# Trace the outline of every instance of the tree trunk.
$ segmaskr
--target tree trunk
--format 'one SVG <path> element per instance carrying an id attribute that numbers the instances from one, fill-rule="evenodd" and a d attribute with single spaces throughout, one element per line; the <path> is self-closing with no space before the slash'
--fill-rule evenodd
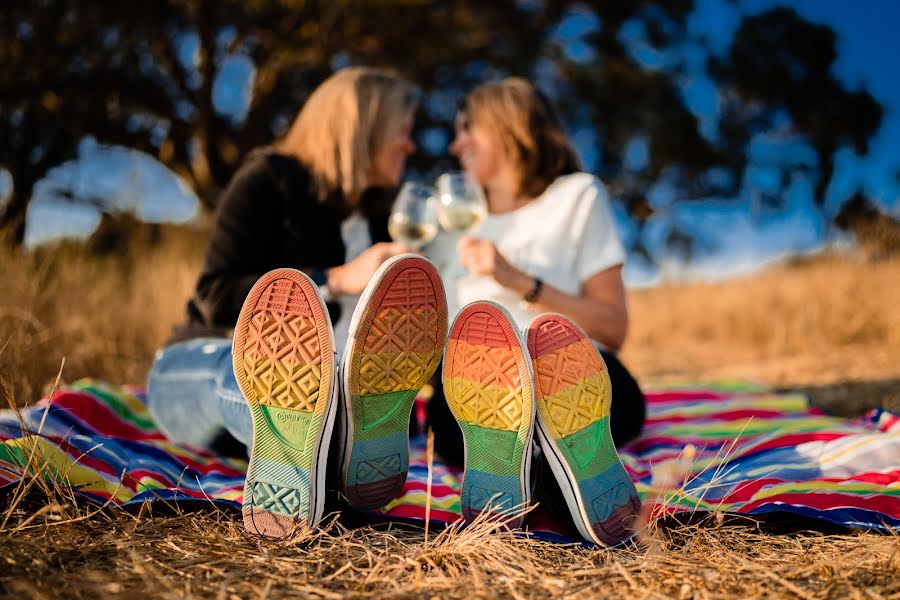
<path id="1" fill-rule="evenodd" d="M 14 180 L 12 194 L 5 208 L 0 215 L 0 233 L 5 234 L 6 241 L 15 246 L 21 246 L 24 241 L 25 226 L 27 210 L 36 178 L 30 177 L 19 177 Z"/>

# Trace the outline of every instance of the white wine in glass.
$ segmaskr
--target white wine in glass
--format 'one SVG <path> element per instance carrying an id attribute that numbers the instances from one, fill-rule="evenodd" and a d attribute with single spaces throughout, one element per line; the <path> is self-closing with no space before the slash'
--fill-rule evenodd
<path id="1" fill-rule="evenodd" d="M 486 210 L 480 207 L 474 206 L 451 206 L 443 208 L 439 211 L 438 216 L 441 225 L 445 230 L 465 233 L 472 230 L 480 224 L 486 215 Z"/>
<path id="2" fill-rule="evenodd" d="M 437 223 L 418 223 L 411 221 L 404 215 L 392 215 L 389 220 L 388 229 L 392 239 L 416 249 L 420 248 L 431 241 L 436 237 L 438 230 Z"/>
<path id="3" fill-rule="evenodd" d="M 388 230 L 393 240 L 407 245 L 417 250 L 434 239 L 438 231 L 438 226 L 434 203 L 434 190 L 429 186 L 412 182 L 407 182 L 402 187 L 395 201 L 388 223 Z"/>
<path id="4" fill-rule="evenodd" d="M 437 180 L 436 185 L 438 194 L 437 203 L 437 216 L 442 227 L 448 232 L 469 233 L 483 221 L 487 214 L 487 204 L 480 186 L 461 172 L 454 172 L 441 175 Z"/>

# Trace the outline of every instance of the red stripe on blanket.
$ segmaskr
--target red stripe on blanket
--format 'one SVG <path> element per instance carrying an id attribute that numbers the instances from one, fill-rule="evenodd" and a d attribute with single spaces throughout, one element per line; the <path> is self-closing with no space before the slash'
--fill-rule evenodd
<path id="1" fill-rule="evenodd" d="M 70 444 L 68 440 L 57 436 L 45 436 L 48 441 L 50 441 L 62 451 L 72 458 L 73 463 L 110 476 L 117 479 L 122 473 L 117 471 L 107 462 L 94 456 L 88 451 L 83 450 Z"/>
<path id="2" fill-rule="evenodd" d="M 412 480 L 408 479 L 404 487 L 404 493 L 411 491 L 418 491 L 427 492 L 427 481 Z M 436 484 L 432 483 L 432 496 L 437 497 L 445 496 L 450 494 L 455 493 L 454 488 L 450 486 L 442 484 Z"/>
<path id="3" fill-rule="evenodd" d="M 679 450 L 690 444 L 697 448 L 704 449 L 715 449 L 730 443 L 733 440 L 719 438 L 678 437 L 666 436 L 654 436 L 652 437 L 642 437 L 628 444 L 625 450 L 633 454 L 640 454 L 651 451 L 658 448 L 660 450 L 666 447 L 671 447 Z M 750 435 L 744 439 L 750 439 Z"/>
<path id="4" fill-rule="evenodd" d="M 900 498 L 883 495 L 869 495 L 863 496 L 826 492 L 816 492 L 802 493 L 796 492 L 775 495 L 749 503 L 737 509 L 737 512 L 746 513 L 762 505 L 783 504 L 802 506 L 823 510 L 851 507 L 858 508 L 894 516 L 900 515 Z"/>
<path id="5" fill-rule="evenodd" d="M 849 475 L 845 478 L 830 477 L 826 478 L 819 478 L 811 481 L 826 483 L 844 483 L 851 484 L 855 482 L 882 485 L 888 487 L 900 479 L 900 469 L 884 473 L 862 473 Z M 729 503 L 750 501 L 761 489 L 774 485 L 789 484 L 796 483 L 797 480 L 791 479 L 766 478 L 745 483 L 724 498 L 722 502 Z M 814 494 L 820 493 L 813 489 L 810 493 Z"/>
<path id="6" fill-rule="evenodd" d="M 735 396 L 711 391 L 697 390 L 680 390 L 668 392 L 659 391 L 653 392 L 645 392 L 645 398 L 648 404 L 652 404 L 698 400 L 724 400 Z"/>
<path id="7" fill-rule="evenodd" d="M 53 402 L 53 407 L 67 410 L 80 421 L 98 433 L 105 435 L 142 441 L 147 440 L 161 440 L 166 439 L 160 431 L 146 432 L 124 420 L 108 406 L 87 393 L 77 392 L 62 392 L 55 396 Z"/>
<path id="8" fill-rule="evenodd" d="M 739 410 L 725 411 L 703 416 L 705 421 L 730 421 L 753 418 L 756 419 L 766 419 L 783 418 L 785 413 L 774 410 L 751 409 L 737 409 Z M 681 415 L 658 418 L 648 418 L 646 423 L 656 425 L 670 423 L 697 422 L 697 416 L 691 415 Z"/>
<path id="9" fill-rule="evenodd" d="M 708 451 L 730 445 L 734 442 L 734 438 L 707 438 L 660 436 L 654 436 L 649 432 L 649 437 L 644 437 L 629 443 L 625 449 L 632 453 L 644 453 L 652 450 L 657 447 L 667 447 L 682 448 L 689 444 Z M 812 441 L 828 441 L 847 436 L 847 432 L 834 433 L 822 432 L 810 432 L 806 433 L 785 434 L 751 447 L 754 452 L 766 449 L 779 448 Z M 746 434 L 738 438 L 739 442 L 746 444 L 771 432 Z M 741 451 L 741 457 L 747 454 Z"/>
<path id="10" fill-rule="evenodd" d="M 803 443 L 818 441 L 822 441 L 826 442 L 845 437 L 850 434 L 847 432 L 802 432 L 804 433 L 783 434 L 776 438 L 762 442 L 748 447 L 745 452 L 741 452 L 741 456 L 745 456 L 765 450 L 796 446 Z"/>

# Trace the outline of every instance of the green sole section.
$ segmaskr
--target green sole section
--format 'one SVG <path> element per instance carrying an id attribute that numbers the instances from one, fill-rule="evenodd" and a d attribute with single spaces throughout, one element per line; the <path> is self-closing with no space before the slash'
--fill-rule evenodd
<path id="1" fill-rule="evenodd" d="M 557 440 L 557 445 L 565 456 L 576 477 L 580 480 L 593 477 L 603 472 L 617 462 L 617 456 L 612 439 L 608 432 L 608 417 L 604 417 L 582 429 Z M 611 450 L 611 452 L 602 452 L 604 447 Z"/>
<path id="2" fill-rule="evenodd" d="M 390 435 L 398 433 L 407 433 L 409 426 L 409 417 L 417 392 L 413 390 L 403 390 L 387 393 L 353 397 L 353 414 L 355 418 L 353 437 L 355 441 L 371 441 Z"/>
<path id="3" fill-rule="evenodd" d="M 304 411 L 284 409 L 264 405 L 254 404 L 250 405 L 254 428 L 252 457 L 265 459 L 285 465 L 302 467 L 306 469 L 311 469 L 313 451 L 323 415 Z"/>
<path id="4" fill-rule="evenodd" d="M 305 447 L 306 439 L 314 413 L 265 405 L 259 405 L 260 410 L 266 422 L 275 434 L 285 442 L 301 450 Z"/>
<path id="5" fill-rule="evenodd" d="M 401 390 L 401 391 L 361 396 L 356 398 L 357 406 L 361 407 L 361 429 L 366 430 L 371 429 L 380 425 L 397 413 L 411 392 L 408 390 Z"/>
<path id="6" fill-rule="evenodd" d="M 516 477 L 520 475 L 524 443 L 519 438 L 519 431 L 502 430 L 484 427 L 464 421 L 464 434 L 466 438 L 466 467 L 487 473 Z"/>

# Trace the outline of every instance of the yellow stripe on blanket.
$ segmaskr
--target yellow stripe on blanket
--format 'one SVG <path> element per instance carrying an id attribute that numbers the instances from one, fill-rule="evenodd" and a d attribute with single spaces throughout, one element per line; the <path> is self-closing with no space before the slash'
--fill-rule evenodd
<path id="1" fill-rule="evenodd" d="M 121 483 L 119 479 L 113 480 L 107 479 L 105 475 L 76 463 L 67 453 L 45 439 L 35 436 L 27 436 L 6 441 L 2 444 L 15 450 L 14 452 L 23 456 L 26 461 L 31 456 L 31 471 L 41 470 L 48 479 L 63 485 L 79 488 L 83 491 L 102 492 L 123 501 L 130 499 L 135 494 Z"/>

